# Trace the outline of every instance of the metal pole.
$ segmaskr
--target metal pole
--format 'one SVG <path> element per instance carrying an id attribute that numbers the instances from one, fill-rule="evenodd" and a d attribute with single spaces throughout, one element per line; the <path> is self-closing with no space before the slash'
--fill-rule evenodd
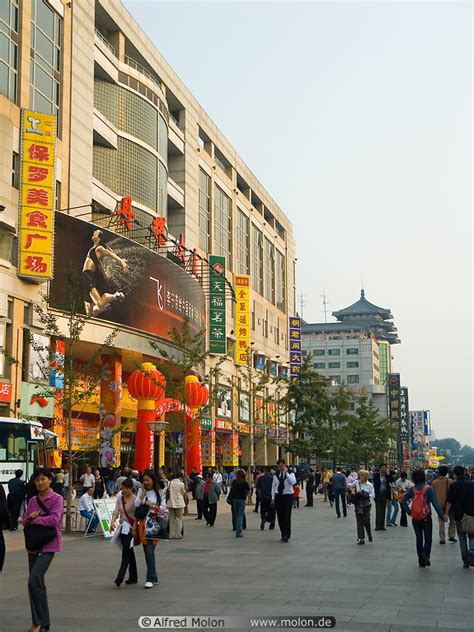
<path id="1" fill-rule="evenodd" d="M 253 472 L 255 456 L 254 451 L 254 395 L 253 391 L 252 356 L 253 352 L 251 347 L 248 348 L 248 368 L 249 390 L 249 439 L 250 443 L 249 450 L 249 480 L 250 492 L 248 502 L 248 504 L 252 504 L 253 484 Z"/>

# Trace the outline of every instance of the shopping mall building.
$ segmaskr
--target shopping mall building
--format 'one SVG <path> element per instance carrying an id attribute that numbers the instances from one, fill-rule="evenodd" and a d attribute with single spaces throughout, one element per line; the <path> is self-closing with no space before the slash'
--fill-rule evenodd
<path id="1" fill-rule="evenodd" d="M 265 371 L 272 377 L 287 375 L 290 360 L 288 323 L 295 310 L 294 244 L 290 222 L 119 0 L 2 0 L 0 11 L 0 343 L 18 363 L 13 365 L 0 358 L 0 417 L 34 417 L 58 433 L 61 447 L 65 447 L 65 429 L 52 398 L 37 397 L 44 376 L 31 334 L 35 333 L 37 344 L 61 345 L 61 341 L 47 339 L 33 308 L 48 287 L 57 304 L 66 302 L 68 270 L 78 272 L 85 308 L 93 313 L 82 334 L 74 360 L 86 362 L 113 330 L 119 329 L 113 344 L 101 354 L 102 378 L 91 398 L 75 407 L 72 443 L 75 451 L 97 461 L 104 415 L 115 414 L 116 424 L 112 442 L 117 462 L 133 462 L 137 403 L 128 392 L 127 378 L 143 362 L 160 363 L 160 348 L 177 354 L 170 333 L 187 319 L 193 332 L 205 328 L 207 348 L 214 352 L 208 359 L 203 375 L 226 354 L 202 430 L 202 464 L 244 465 L 250 461 L 249 421 L 255 436 L 255 464 L 274 463 L 287 435 L 287 420 L 273 395 L 271 384 L 250 400 L 242 375 L 242 351 L 250 350 L 252 374 L 257 382 Z M 97 225 L 102 229 L 100 239 L 114 255 L 102 263 L 106 283 L 93 298 L 94 274 L 83 274 L 102 266 L 89 252 Z M 169 462 L 182 452 L 182 428 L 176 427 L 172 437 L 156 436 L 155 463 Z M 217 290 L 212 281 L 219 270 L 227 282 Z M 0 450 L 8 451 L 8 437 L 0 434 Z M 105 295 L 115 296 L 103 310 Z"/>

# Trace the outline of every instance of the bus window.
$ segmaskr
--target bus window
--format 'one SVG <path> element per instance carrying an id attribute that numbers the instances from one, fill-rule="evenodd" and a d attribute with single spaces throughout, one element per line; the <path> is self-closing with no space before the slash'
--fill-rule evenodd
<path id="1" fill-rule="evenodd" d="M 16 435 L 12 432 L 8 433 L 7 454 L 7 461 L 25 461 L 27 452 L 26 445 L 26 441 L 24 436 L 20 436 Z"/>

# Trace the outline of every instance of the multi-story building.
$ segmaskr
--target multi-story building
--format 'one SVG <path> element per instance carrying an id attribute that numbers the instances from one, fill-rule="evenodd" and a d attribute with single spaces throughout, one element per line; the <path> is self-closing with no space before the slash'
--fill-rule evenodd
<path id="1" fill-rule="evenodd" d="M 172 349 L 167 328 L 193 313 L 199 325 L 208 327 L 209 273 L 206 262 L 211 254 L 224 257 L 228 287 L 235 286 L 235 275 L 250 275 L 251 348 L 256 367 L 268 366 L 272 374 L 285 373 L 288 360 L 288 317 L 294 314 L 294 247 L 291 223 L 119 0 L 3 0 L 0 15 L 0 132 L 2 151 L 0 157 L 0 344 L 23 365 L 0 364 L 0 380 L 10 388 L 0 408 L 2 416 L 30 415 L 48 423 L 48 419 L 24 397 L 34 380 L 27 370 L 31 352 L 23 333 L 25 329 L 43 335 L 32 308 L 45 286 L 19 275 L 23 244 L 18 248 L 22 137 L 21 114 L 24 109 L 56 116 L 56 156 L 51 211 L 56 217 L 53 292 L 69 262 L 81 267 L 89 247 L 94 223 L 133 242 L 113 242 L 125 249 L 130 271 L 119 278 L 128 308 L 113 305 L 86 324 L 80 352 L 87 358 L 118 322 L 120 331 L 114 343 L 113 379 L 124 394 L 114 411 L 123 428 L 114 444 L 125 456 L 133 443 L 135 404 L 126 394 L 126 377 L 140 361 L 157 360 L 149 344 L 150 338 Z M 228 465 L 248 462 L 250 450 L 248 434 L 248 395 L 243 391 L 239 370 L 231 356 L 222 365 L 224 395 L 210 412 L 217 447 L 208 460 Z M 74 444 L 87 451 L 99 429 L 101 392 L 81 410 Z M 226 347 L 232 356 L 238 335 L 234 303 L 226 293 Z M 263 434 L 256 445 L 256 463 L 273 462 L 280 449 Z M 168 276 L 166 294 L 159 275 L 146 275 L 147 265 Z M 184 249 L 190 250 L 197 267 L 184 265 Z M 128 213 L 117 222 L 116 208 Z M 167 233 L 156 231 L 166 221 Z M 174 244 L 174 257 L 167 246 Z"/>
<path id="2" fill-rule="evenodd" d="M 386 379 L 391 370 L 391 345 L 400 343 L 392 321 L 393 317 L 389 309 L 381 308 L 371 303 L 366 299 L 364 290 L 362 290 L 360 299 L 348 307 L 332 313 L 338 322 L 322 323 L 304 323 L 302 327 L 302 344 L 303 354 L 312 356 L 313 367 L 335 385 L 345 383 L 357 392 L 363 392 L 371 395 L 383 415 L 387 415 Z"/>

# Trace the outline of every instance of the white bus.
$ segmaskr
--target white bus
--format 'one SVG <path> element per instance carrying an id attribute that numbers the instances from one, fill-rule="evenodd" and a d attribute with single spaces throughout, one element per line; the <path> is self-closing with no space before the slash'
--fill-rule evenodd
<path id="1" fill-rule="evenodd" d="M 19 469 L 23 470 L 22 480 L 28 481 L 35 468 L 40 467 L 46 467 L 50 468 L 54 466 L 54 451 L 57 450 L 58 443 L 56 434 L 44 428 L 40 422 L 21 419 L 0 417 L 0 483 L 6 487 L 7 481 L 15 476 L 15 470 Z"/>

